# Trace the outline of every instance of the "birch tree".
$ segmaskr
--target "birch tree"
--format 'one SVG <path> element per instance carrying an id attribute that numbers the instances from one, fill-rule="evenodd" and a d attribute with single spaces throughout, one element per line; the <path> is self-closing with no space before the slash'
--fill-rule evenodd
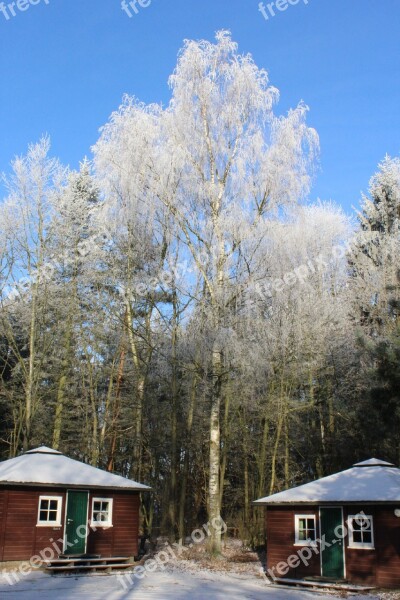
<path id="1" fill-rule="evenodd" d="M 398 159 L 386 159 L 371 182 L 350 256 L 346 255 L 351 226 L 345 214 L 331 203 L 310 203 L 309 196 L 318 156 L 318 135 L 307 124 L 307 106 L 301 102 L 285 115 L 278 114 L 278 92 L 250 55 L 241 55 L 229 33 L 221 30 L 214 41 L 186 41 L 170 79 L 171 99 L 167 106 L 149 105 L 127 96 L 102 129 L 94 153 L 93 167 L 85 160 L 79 172 L 71 172 L 49 157 L 48 139 L 30 147 L 27 156 L 14 161 L 7 197 L 0 204 L 0 451 L 4 458 L 32 445 L 46 443 L 87 462 L 151 484 L 155 495 L 143 503 L 142 524 L 151 531 L 182 538 L 209 520 L 210 550 L 218 554 L 221 547 L 220 515 L 248 542 L 260 542 L 264 527 L 260 514 L 251 506 L 252 499 L 347 467 L 381 438 L 388 456 L 395 460 L 400 453 L 397 412 L 398 358 Z M 364 332 L 365 347 L 357 346 L 357 326 Z M 13 284 L 25 275 L 25 284 L 10 294 Z"/>
<path id="2" fill-rule="evenodd" d="M 209 520 L 217 524 L 221 511 L 220 468 L 220 427 L 221 406 L 226 378 L 225 347 L 229 339 L 228 316 L 239 286 L 245 286 L 256 268 L 265 269 L 258 247 L 265 234 L 265 221 L 278 209 L 296 202 L 307 194 L 310 184 L 310 171 L 318 146 L 317 134 L 304 123 L 307 109 L 302 103 L 285 117 L 275 117 L 272 107 L 279 96 L 277 90 L 269 85 L 267 73 L 256 66 L 250 56 L 241 56 L 228 32 L 218 32 L 216 43 L 187 41 L 179 57 L 176 69 L 170 80 L 172 99 L 167 110 L 141 106 L 128 98 L 104 130 L 96 149 L 98 156 L 111 158 L 103 167 L 113 173 L 115 164 L 125 164 L 124 177 L 130 172 L 129 189 L 143 201 L 153 198 L 154 206 L 164 207 L 172 218 L 179 237 L 186 247 L 185 255 L 204 282 L 203 292 L 195 301 L 208 315 L 209 354 L 207 367 L 212 384 L 210 389 L 208 504 Z M 220 533 L 217 528 L 212 528 L 211 550 L 220 551 Z"/>
<path id="3" fill-rule="evenodd" d="M 210 522 L 217 523 L 221 513 L 220 449 L 221 443 L 221 407 L 229 369 L 225 357 L 230 337 L 230 308 L 237 295 L 237 286 L 245 288 L 255 272 L 262 273 L 262 259 L 257 251 L 265 234 L 265 222 L 277 209 L 297 201 L 307 192 L 310 182 L 310 168 L 318 145 L 316 133 L 305 125 L 306 108 L 301 104 L 285 117 L 276 118 L 272 110 L 279 93 L 269 84 L 267 72 L 257 67 L 250 56 L 241 56 L 229 33 L 222 31 L 217 34 L 216 43 L 187 41 L 179 57 L 176 69 L 170 80 L 173 97 L 165 116 L 171 153 L 175 157 L 180 179 L 176 203 L 163 199 L 176 220 L 193 262 L 204 280 L 204 296 L 198 301 L 203 303 L 209 315 L 210 355 L 209 367 L 212 384 L 210 395 L 210 444 L 208 499 Z M 214 527 L 210 546 L 212 551 L 220 552 L 220 531 Z"/>

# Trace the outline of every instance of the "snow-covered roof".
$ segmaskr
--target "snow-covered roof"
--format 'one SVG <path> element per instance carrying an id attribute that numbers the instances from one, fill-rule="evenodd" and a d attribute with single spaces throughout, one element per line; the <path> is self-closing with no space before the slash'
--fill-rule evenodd
<path id="1" fill-rule="evenodd" d="M 49 485 L 64 487 L 74 487 L 120 489 L 143 491 L 150 490 L 149 487 L 126 478 L 91 466 L 76 460 L 66 457 L 62 453 L 47 447 L 43 446 L 36 449 L 31 450 L 20 456 L 0 463 L 0 485 L 13 484 L 36 485 L 40 486 Z"/>
<path id="2" fill-rule="evenodd" d="M 390 463 L 376 459 L 372 459 L 357 464 L 349 469 L 301 486 L 297 487 L 259 499 L 253 504 L 265 505 L 334 503 L 400 503 L 400 470 Z"/>

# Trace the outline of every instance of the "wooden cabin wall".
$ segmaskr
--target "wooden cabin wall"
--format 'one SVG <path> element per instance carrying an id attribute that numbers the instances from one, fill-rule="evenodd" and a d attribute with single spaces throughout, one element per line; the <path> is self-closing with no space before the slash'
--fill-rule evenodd
<path id="1" fill-rule="evenodd" d="M 318 508 L 290 507 L 268 507 L 266 514 L 267 548 L 267 569 L 276 569 L 280 562 L 286 562 L 289 556 L 297 553 L 302 548 L 299 546 L 295 546 L 295 514 L 304 514 L 317 515 L 317 532 L 319 529 Z M 280 575 L 275 571 L 277 577 L 282 577 L 296 579 L 300 579 L 307 576 L 320 576 L 320 557 L 313 552 L 308 568 L 301 562 L 297 568 L 290 568 L 287 574 Z"/>
<path id="2" fill-rule="evenodd" d="M 39 495 L 54 495 L 63 497 L 62 508 L 62 523 L 64 522 L 65 510 L 65 490 L 54 488 L 50 489 L 21 487 L 16 486 L 0 490 L 1 521 L 0 528 L 0 562 L 28 560 L 47 548 L 53 548 L 56 555 L 56 547 L 62 547 L 62 542 L 56 541 L 63 538 L 63 527 L 37 527 Z"/>
<path id="3" fill-rule="evenodd" d="M 398 506 L 369 505 L 343 506 L 343 511 L 345 524 L 349 516 L 362 512 L 373 516 L 375 549 L 353 549 L 348 547 L 348 538 L 345 539 L 345 556 L 346 578 L 351 583 L 370 585 L 374 585 L 385 588 L 393 588 L 400 587 L 400 518 L 395 516 L 394 511 Z M 297 568 L 293 568 L 283 575 L 279 575 L 276 570 L 279 564 L 287 561 L 288 557 L 297 552 L 300 548 L 294 545 L 295 533 L 294 518 L 296 514 L 311 514 L 317 516 L 317 528 L 319 532 L 319 507 L 284 507 L 268 507 L 266 512 L 267 552 L 267 569 L 275 569 L 275 575 L 279 577 L 299 579 L 309 576 L 317 576 L 321 575 L 319 554 L 312 557 L 309 566 L 305 567 L 302 563 Z"/>
<path id="4" fill-rule="evenodd" d="M 0 489 L 0 562 L 29 560 L 42 552 L 48 550 L 44 556 L 51 559 L 63 552 L 63 543 L 66 501 L 66 490 L 58 488 L 35 488 L 14 486 L 6 489 Z M 96 531 L 89 529 L 87 552 L 109 556 L 117 555 L 130 557 L 138 555 L 138 542 L 140 498 L 139 493 L 99 490 L 89 492 L 89 524 L 91 519 L 92 501 L 93 497 L 113 498 L 113 526 L 107 529 L 97 528 Z M 37 527 L 38 505 L 40 495 L 48 495 L 63 496 L 61 527 Z M 53 549 L 54 555 L 50 556 Z"/>
<path id="5" fill-rule="evenodd" d="M 138 493 L 114 492 L 110 494 L 105 491 L 101 492 L 90 492 L 89 517 L 89 523 L 91 519 L 92 498 L 100 496 L 113 498 L 113 526 L 107 529 L 97 528 L 96 531 L 91 530 L 89 534 L 88 543 L 88 552 L 105 556 L 122 556 L 133 557 L 138 555 L 139 518 L 140 502 L 140 497 Z"/>

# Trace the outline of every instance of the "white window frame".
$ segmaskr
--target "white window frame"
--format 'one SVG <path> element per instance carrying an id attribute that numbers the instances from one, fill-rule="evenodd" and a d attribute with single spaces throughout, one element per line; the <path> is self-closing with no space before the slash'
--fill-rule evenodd
<path id="1" fill-rule="evenodd" d="M 61 519 L 62 511 L 62 503 L 63 497 L 59 496 L 41 495 L 39 498 L 38 506 L 37 527 L 61 527 L 62 525 Z M 56 521 L 42 521 L 40 518 L 40 514 L 41 510 L 41 505 L 42 501 L 47 501 L 45 500 L 52 501 L 57 501 L 57 517 Z"/>
<path id="2" fill-rule="evenodd" d="M 295 546 L 302 546 L 317 547 L 317 520 L 315 514 L 295 514 Z M 315 540 L 299 540 L 300 527 L 299 527 L 301 519 L 313 519 L 314 522 Z"/>
<path id="3" fill-rule="evenodd" d="M 92 499 L 91 522 L 91 526 L 95 528 L 106 527 L 113 527 L 113 498 L 105 497 L 93 497 Z M 109 506 L 108 517 L 108 521 L 94 521 L 94 502 L 108 502 Z"/>
<path id="4" fill-rule="evenodd" d="M 360 549 L 373 550 L 375 549 L 374 540 L 374 523 L 373 516 L 361 513 L 354 515 L 349 515 L 347 520 L 348 526 L 348 549 Z M 371 532 L 371 543 L 358 542 L 354 542 L 353 533 L 354 535 L 353 520 L 358 519 L 368 519 L 371 525 L 371 529 L 366 530 Z"/>

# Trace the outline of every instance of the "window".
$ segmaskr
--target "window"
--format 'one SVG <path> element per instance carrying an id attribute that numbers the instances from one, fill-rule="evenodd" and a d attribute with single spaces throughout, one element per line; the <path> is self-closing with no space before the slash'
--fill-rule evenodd
<path id="1" fill-rule="evenodd" d="M 38 520 L 37 525 L 42 526 L 61 526 L 61 517 L 62 497 L 52 496 L 40 496 L 39 501 Z"/>
<path id="2" fill-rule="evenodd" d="M 370 549 L 374 549 L 373 521 L 373 517 L 369 515 L 365 515 L 364 513 L 360 513 L 357 515 L 351 515 L 348 517 L 349 535 L 349 548 Z"/>
<path id="3" fill-rule="evenodd" d="M 316 533 L 316 519 L 315 515 L 295 515 L 295 545 L 310 546 L 316 545 L 317 536 Z"/>
<path id="4" fill-rule="evenodd" d="M 112 526 L 112 510 L 113 500 L 109 498 L 93 498 L 92 505 L 92 526 L 99 527 L 103 527 Z"/>

